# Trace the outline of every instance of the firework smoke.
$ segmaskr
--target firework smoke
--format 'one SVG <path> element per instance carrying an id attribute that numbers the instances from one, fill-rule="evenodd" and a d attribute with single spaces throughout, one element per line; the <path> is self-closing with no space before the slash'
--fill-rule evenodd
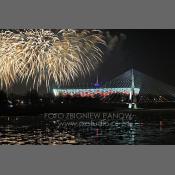
<path id="1" fill-rule="evenodd" d="M 68 29 L 58 30 L 53 32 L 52 30 L 37 29 L 35 30 L 7 31 L 0 32 L 0 82 L 1 87 L 8 87 L 19 80 L 21 82 L 24 81 L 27 83 L 30 78 L 33 82 L 33 87 L 38 87 L 44 82 L 48 89 L 51 79 L 58 85 L 68 83 L 78 76 L 83 75 L 95 68 L 96 66 L 101 60 L 103 53 L 99 46 L 99 45 L 105 45 L 105 40 L 104 42 L 103 36 L 100 31 L 94 30 L 76 30 Z"/>
<path id="2" fill-rule="evenodd" d="M 107 44 L 108 48 L 110 52 L 113 51 L 116 47 L 117 46 L 122 45 L 120 44 L 124 44 L 123 43 L 127 38 L 127 36 L 123 33 L 121 33 L 117 35 L 112 36 L 110 32 L 108 31 L 106 32 Z"/>

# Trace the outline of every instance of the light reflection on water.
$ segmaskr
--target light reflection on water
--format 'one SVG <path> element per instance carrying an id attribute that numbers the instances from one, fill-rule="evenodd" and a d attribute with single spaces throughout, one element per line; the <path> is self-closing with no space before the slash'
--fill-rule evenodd
<path id="1" fill-rule="evenodd" d="M 93 127 L 88 126 L 84 127 L 77 127 L 79 126 L 71 127 L 60 127 L 56 121 L 33 120 L 29 122 L 24 120 L 24 118 L 17 117 L 13 117 L 13 121 L 6 121 L 0 122 L 0 144 L 10 144 L 12 145 L 17 144 L 21 145 L 28 144 L 39 145 L 37 144 L 46 145 L 74 144 L 108 144 L 112 145 L 125 144 L 135 145 L 136 144 L 144 145 L 155 144 L 153 145 L 162 144 L 175 144 L 175 118 L 166 118 L 162 121 L 158 120 L 150 121 L 129 121 L 121 122 L 115 121 L 115 125 L 111 126 Z"/>

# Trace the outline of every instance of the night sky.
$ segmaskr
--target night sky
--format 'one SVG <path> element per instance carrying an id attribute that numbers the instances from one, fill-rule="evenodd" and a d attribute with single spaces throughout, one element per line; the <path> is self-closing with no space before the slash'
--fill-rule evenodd
<path id="1" fill-rule="evenodd" d="M 87 82 L 88 81 L 92 82 L 96 80 L 97 73 L 100 81 L 108 81 L 132 67 L 146 74 L 162 81 L 171 85 L 175 85 L 175 77 L 174 79 L 175 71 L 175 30 L 128 30 L 130 29 L 124 30 L 103 30 L 105 34 L 107 31 L 110 32 L 110 36 L 113 38 L 117 36 L 117 41 L 113 43 L 113 49 L 105 49 L 104 60 L 102 64 L 100 64 L 96 71 L 91 73 L 90 79 L 88 75 L 85 79 L 77 79 L 78 82 L 83 81 Z M 12 88 L 14 92 L 19 93 L 23 93 L 27 90 L 24 85 L 16 85 Z M 41 87 L 39 91 L 43 93 L 45 91 L 43 87 Z"/>
<path id="2" fill-rule="evenodd" d="M 119 74 L 132 67 L 148 75 L 167 83 L 175 86 L 175 80 L 174 76 L 175 72 L 175 30 L 110 30 L 113 35 L 120 33 L 124 33 L 127 38 L 121 43 L 116 44 L 116 48 L 109 54 L 105 54 L 104 63 L 99 67 L 99 71 L 101 75 L 101 79 L 109 79 L 118 75 Z"/>

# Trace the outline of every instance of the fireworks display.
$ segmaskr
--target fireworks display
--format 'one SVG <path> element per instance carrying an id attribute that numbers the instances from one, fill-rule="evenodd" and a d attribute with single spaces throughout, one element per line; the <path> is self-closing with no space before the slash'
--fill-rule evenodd
<path id="1" fill-rule="evenodd" d="M 103 38 L 102 32 L 97 30 L 75 30 L 71 29 L 55 30 L 36 29 L 34 30 L 19 30 L 9 31 L 5 30 L 0 32 L 0 86 L 8 88 L 14 83 L 20 81 L 20 82 L 25 81 L 27 84 L 29 80 L 32 80 L 32 86 L 38 88 L 43 82 L 49 89 L 50 82 L 53 81 L 58 85 L 68 83 L 70 82 L 80 75 L 84 75 L 94 69 L 98 63 L 102 61 L 102 57 L 103 53 L 99 45 L 105 45 L 105 42 Z"/>

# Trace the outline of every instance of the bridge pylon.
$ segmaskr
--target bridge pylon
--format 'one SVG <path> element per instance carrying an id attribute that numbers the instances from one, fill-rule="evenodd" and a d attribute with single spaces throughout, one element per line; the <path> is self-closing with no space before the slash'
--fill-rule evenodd
<path id="1" fill-rule="evenodd" d="M 134 72 L 132 67 L 131 72 L 131 85 L 129 97 L 129 101 L 128 108 L 133 109 L 137 109 L 137 101 L 135 93 L 135 85 Z"/>

